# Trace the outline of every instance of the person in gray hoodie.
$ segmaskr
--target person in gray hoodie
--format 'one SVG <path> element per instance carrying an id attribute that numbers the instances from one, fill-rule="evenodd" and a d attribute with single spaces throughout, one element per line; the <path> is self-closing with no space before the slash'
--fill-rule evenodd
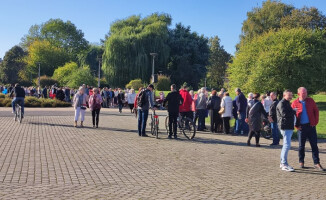
<path id="1" fill-rule="evenodd" d="M 200 94 L 198 94 L 198 97 L 196 101 L 196 109 L 198 117 L 198 126 L 197 130 L 199 131 L 203 131 L 205 128 L 205 120 L 207 105 L 207 100 L 206 93 L 205 95 L 206 90 L 205 88 L 201 88 Z"/>

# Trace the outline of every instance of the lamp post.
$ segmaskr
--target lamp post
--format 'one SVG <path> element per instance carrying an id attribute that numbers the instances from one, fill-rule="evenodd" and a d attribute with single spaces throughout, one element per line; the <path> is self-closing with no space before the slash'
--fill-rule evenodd
<path id="1" fill-rule="evenodd" d="M 38 85 L 40 89 L 40 62 L 38 62 Z"/>
<path id="2" fill-rule="evenodd" d="M 98 88 L 100 88 L 100 77 L 101 73 L 100 75 L 101 71 L 101 66 L 102 58 L 99 57 L 97 58 L 99 62 L 98 71 Z"/>
<path id="3" fill-rule="evenodd" d="M 154 83 L 154 63 L 155 57 L 159 54 L 155 53 L 150 53 L 150 55 L 151 55 L 153 59 L 152 60 L 152 83 Z"/>

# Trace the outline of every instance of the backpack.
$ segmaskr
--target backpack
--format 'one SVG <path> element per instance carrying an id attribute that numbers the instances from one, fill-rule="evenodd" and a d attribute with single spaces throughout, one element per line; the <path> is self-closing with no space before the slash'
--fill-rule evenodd
<path id="1" fill-rule="evenodd" d="M 146 100 L 147 96 L 146 91 L 144 88 L 143 91 L 142 89 L 138 95 L 137 100 L 137 105 L 138 107 L 142 107 L 146 104 Z"/>

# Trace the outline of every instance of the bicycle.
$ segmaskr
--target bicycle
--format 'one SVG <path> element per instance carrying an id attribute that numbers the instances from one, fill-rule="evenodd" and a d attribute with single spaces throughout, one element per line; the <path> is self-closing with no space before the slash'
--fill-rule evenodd
<path id="1" fill-rule="evenodd" d="M 180 113 L 179 112 L 179 116 L 177 119 L 177 127 L 182 134 L 189 140 L 191 140 L 195 137 L 196 131 L 196 126 L 194 122 L 191 118 L 184 116 L 182 117 Z M 167 131 L 168 136 L 169 134 L 169 116 L 166 116 L 165 122 L 165 126 Z"/>
<path id="2" fill-rule="evenodd" d="M 151 128 L 151 134 L 157 138 L 155 139 L 158 139 L 159 129 L 159 117 L 160 116 L 156 115 L 155 109 L 152 109 L 151 120 L 151 122 L 149 124 Z"/>
<path id="3" fill-rule="evenodd" d="M 21 105 L 20 104 L 16 102 L 15 105 L 15 114 L 14 112 L 15 116 L 15 121 L 17 121 L 17 118 L 21 124 L 22 120 L 22 116 Z"/>
<path id="4" fill-rule="evenodd" d="M 266 139 L 270 139 L 272 136 L 272 132 L 270 122 L 268 120 L 264 119 L 263 121 L 263 125 L 260 134 L 261 132 L 261 136 L 262 136 Z"/>

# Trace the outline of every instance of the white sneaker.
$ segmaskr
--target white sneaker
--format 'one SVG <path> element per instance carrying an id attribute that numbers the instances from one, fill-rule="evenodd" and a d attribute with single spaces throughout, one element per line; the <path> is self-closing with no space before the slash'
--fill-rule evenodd
<path id="1" fill-rule="evenodd" d="M 292 172 L 294 171 L 294 168 L 288 165 L 284 165 L 283 163 L 283 166 L 281 168 L 283 171 Z"/>

